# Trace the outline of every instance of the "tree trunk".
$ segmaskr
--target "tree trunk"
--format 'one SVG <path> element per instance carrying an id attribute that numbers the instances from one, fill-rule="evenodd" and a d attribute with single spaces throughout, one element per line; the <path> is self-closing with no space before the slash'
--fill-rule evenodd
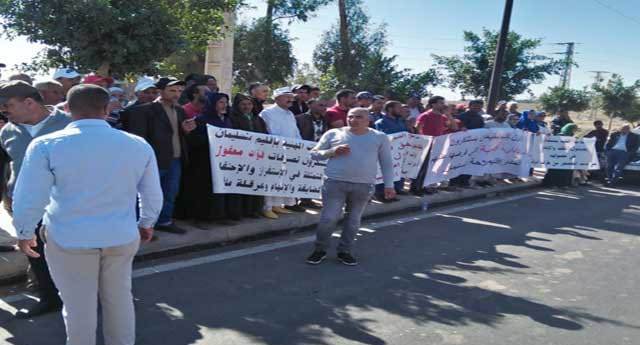
<path id="1" fill-rule="evenodd" d="M 346 79 L 340 82 L 344 84 L 351 81 L 349 77 L 351 70 L 351 54 L 349 33 L 348 26 L 348 21 L 346 7 L 346 0 L 338 0 L 339 10 L 340 25 L 339 29 L 341 50 L 339 57 L 341 57 L 335 61 L 337 62 L 336 69 L 338 76 L 342 76 Z"/>
<path id="2" fill-rule="evenodd" d="M 612 128 L 612 123 L 614 118 L 613 114 L 607 114 L 609 115 L 609 119 L 608 130 L 610 133 Z"/>
<path id="3" fill-rule="evenodd" d="M 263 58 L 264 64 L 261 65 L 267 67 L 272 65 L 273 61 L 273 16 L 275 4 L 275 0 L 267 0 L 267 7 L 265 19 L 265 33 L 263 49 Z M 269 74 L 257 67 L 258 75 L 267 75 Z M 267 80 L 268 84 L 272 82 L 271 80 Z"/>

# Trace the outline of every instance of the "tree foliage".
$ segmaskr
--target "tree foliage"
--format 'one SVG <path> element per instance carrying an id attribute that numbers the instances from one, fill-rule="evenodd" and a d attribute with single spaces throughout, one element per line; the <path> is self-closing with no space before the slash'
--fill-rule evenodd
<path id="1" fill-rule="evenodd" d="M 562 110 L 567 111 L 574 111 L 579 112 L 588 109 L 590 105 L 592 96 L 588 91 L 571 89 L 560 87 L 551 87 L 549 90 L 540 96 L 539 100 L 545 110 L 554 113 L 556 113 Z"/>
<path id="2" fill-rule="evenodd" d="M 102 74 L 144 73 L 154 69 L 157 63 L 182 47 L 189 46 L 201 49 L 206 46 L 206 41 L 219 33 L 223 23 L 222 12 L 234 7 L 237 0 L 218 0 L 214 1 L 192 0 L 173 1 L 129 0 L 125 1 L 107 0 L 86 1 L 82 0 L 50 0 L 46 1 L 26 0 L 0 0 L 0 14 L 4 19 L 3 26 L 10 34 L 27 36 L 30 41 L 40 43 L 48 46 L 34 66 L 45 68 L 50 67 L 69 66 L 84 70 L 98 70 Z"/>
<path id="3" fill-rule="evenodd" d="M 640 117 L 639 111 L 640 111 L 638 92 L 640 89 L 640 79 L 631 85 L 625 87 L 623 77 L 614 73 L 605 86 L 599 85 L 593 86 L 598 95 L 602 109 L 608 116 L 612 119 L 617 117 L 630 122 L 636 122 Z"/>
<path id="4" fill-rule="evenodd" d="M 469 31 L 464 31 L 464 40 L 466 41 L 465 54 L 461 56 L 449 56 L 433 55 L 438 70 L 446 75 L 446 80 L 452 90 L 458 90 L 465 96 L 471 96 L 481 98 L 487 98 L 489 89 L 498 36 L 498 32 L 484 29 L 480 35 Z M 533 51 L 542 44 L 540 39 L 527 39 L 514 32 L 509 32 L 506 50 L 499 99 L 510 100 L 516 96 L 528 91 L 531 85 L 540 83 L 549 75 L 558 74 L 562 67 L 563 62 L 537 54 Z"/>
<path id="5" fill-rule="evenodd" d="M 348 59 L 344 59 L 339 23 L 334 24 L 329 30 L 323 33 L 321 41 L 315 48 L 313 56 L 314 65 L 321 72 L 320 85 L 322 91 L 331 94 L 339 89 L 348 88 L 382 94 L 401 100 L 414 92 L 423 95 L 427 94 L 426 87 L 435 84 L 438 80 L 434 69 L 422 73 L 414 74 L 408 69 L 399 69 L 396 63 L 397 56 L 389 56 L 384 53 L 388 44 L 386 29 L 384 25 L 376 26 L 372 24 L 368 15 L 363 9 L 361 0 L 345 0 L 346 18 L 349 42 Z"/>
<path id="6" fill-rule="evenodd" d="M 272 30 L 271 45 L 268 46 L 264 44 L 269 31 L 265 29 L 267 22 L 265 18 L 261 18 L 249 24 L 241 24 L 236 27 L 234 45 L 234 83 L 243 86 L 258 81 L 276 85 L 283 85 L 293 72 L 296 62 L 292 52 L 292 45 L 287 31 L 281 28 L 278 23 L 272 23 Z M 271 50 L 270 59 L 265 58 L 265 50 Z"/>

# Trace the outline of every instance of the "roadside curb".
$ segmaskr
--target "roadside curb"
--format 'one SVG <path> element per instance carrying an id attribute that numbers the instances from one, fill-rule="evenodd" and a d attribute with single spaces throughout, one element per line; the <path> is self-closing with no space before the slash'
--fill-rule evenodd
<path id="1" fill-rule="evenodd" d="M 305 213 L 296 213 L 282 216 L 277 220 L 259 219 L 247 219 L 234 226 L 211 224 L 201 228 L 185 221 L 177 221 L 178 225 L 187 230 L 187 234 L 179 235 L 160 232 L 156 232 L 158 240 L 142 246 L 136 257 L 136 261 L 142 261 L 175 255 L 222 246 L 226 244 L 244 241 L 248 241 L 289 232 L 297 232 L 307 230 L 319 223 L 320 210 L 309 210 Z M 541 185 L 541 180 L 533 177 L 530 181 L 511 184 L 500 184 L 493 187 L 476 189 L 465 189 L 454 192 L 445 192 L 441 191 L 437 194 L 425 196 L 427 202 L 430 207 L 456 203 L 474 199 L 495 197 L 507 193 L 512 193 L 537 187 Z M 364 219 L 370 219 L 400 213 L 420 210 L 423 205 L 423 198 L 411 195 L 398 196 L 398 201 L 386 204 L 375 202 L 369 204 L 364 213 Z M 28 265 L 28 261 L 24 255 L 17 252 L 0 253 L 0 285 L 11 284 L 26 276 Z M 8 215 L 2 214 L 0 224 L 6 225 Z"/>

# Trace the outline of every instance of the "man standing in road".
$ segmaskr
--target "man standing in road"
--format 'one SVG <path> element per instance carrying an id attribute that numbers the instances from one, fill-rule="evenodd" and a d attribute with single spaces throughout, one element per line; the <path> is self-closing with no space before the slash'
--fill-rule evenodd
<path id="1" fill-rule="evenodd" d="M 328 125 L 325 118 L 325 114 L 327 109 L 327 100 L 315 99 L 308 102 L 309 110 L 307 113 L 296 116 L 297 125 L 302 139 L 305 140 L 317 142 L 328 129 Z"/>
<path id="2" fill-rule="evenodd" d="M 325 172 L 325 180 L 322 191 L 323 207 L 317 229 L 317 235 L 314 252 L 307 258 L 307 264 L 320 264 L 326 257 L 330 243 L 331 237 L 344 206 L 346 206 L 344 227 L 338 249 L 338 257 L 341 262 L 349 266 L 357 265 L 357 261 L 352 252 L 353 243 L 360 225 L 363 212 L 373 193 L 378 164 L 381 168 L 385 186 L 384 193 L 386 199 L 393 199 L 396 195 L 393 184 L 393 168 L 389 141 L 386 135 L 369 128 L 369 110 L 365 108 L 354 108 L 349 111 L 347 119 L 348 126 L 331 130 L 324 134 L 320 141 L 312 151 L 312 156 L 316 159 L 329 159 Z"/>
<path id="3" fill-rule="evenodd" d="M 6 124 L 0 133 L 0 163 L 4 165 L 8 162 L 10 167 L 10 176 L 7 186 L 7 200 L 5 200 L 5 207 L 11 215 L 12 212 L 12 201 L 15 183 L 20 175 L 22 165 L 28 145 L 36 138 L 65 128 L 72 121 L 66 114 L 52 107 L 46 107 L 37 89 L 22 81 L 15 81 L 0 85 L 0 103 L 10 122 Z M 36 236 L 37 246 L 33 249 L 41 256 L 28 258 L 38 286 L 40 301 L 25 311 L 20 311 L 16 314 L 16 318 L 29 318 L 51 312 L 60 310 L 62 303 L 58 295 L 58 291 L 51 277 L 45 258 L 40 224 L 36 224 L 31 230 Z"/>
<path id="4" fill-rule="evenodd" d="M 64 304 L 63 315 L 67 333 L 67 345 L 96 345 L 98 299 L 102 310 L 104 342 L 108 344 L 134 345 L 135 341 L 135 319 L 131 283 L 132 263 L 140 243 L 149 241 L 153 233 L 153 225 L 163 204 L 157 166 L 153 150 L 143 139 L 111 128 L 105 120 L 110 97 L 106 89 L 93 85 L 82 85 L 71 88 L 67 100 L 74 120 L 65 129 L 36 139 L 29 145 L 15 191 L 13 223 L 18 234 L 20 250 L 30 257 L 40 257 L 32 248 L 37 246 L 34 230 L 43 214 L 43 227 L 45 231 L 45 250 L 52 276 L 58 287 Z M 140 200 L 140 219 L 137 225 L 135 209 L 136 193 Z"/>
<path id="5" fill-rule="evenodd" d="M 160 97 L 156 101 L 131 108 L 128 116 L 128 125 L 126 130 L 143 138 L 151 145 L 155 152 L 160 173 L 160 179 L 164 197 L 164 204 L 156 226 L 156 230 L 179 234 L 185 234 L 185 230 L 175 225 L 173 218 L 175 200 L 179 191 L 183 164 L 187 159 L 187 145 L 185 136 L 195 128 L 197 123 L 192 119 L 186 119 L 184 110 L 176 104 L 183 90 L 184 82 L 176 79 L 168 78 L 161 78 L 155 85 L 160 91 Z"/>

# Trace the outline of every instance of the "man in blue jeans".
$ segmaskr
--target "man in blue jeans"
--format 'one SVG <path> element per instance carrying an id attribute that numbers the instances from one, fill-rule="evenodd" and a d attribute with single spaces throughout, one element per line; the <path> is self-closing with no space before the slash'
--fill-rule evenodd
<path id="1" fill-rule="evenodd" d="M 622 178 L 623 171 L 625 167 L 632 159 L 636 153 L 640 144 L 639 136 L 631 132 L 629 124 L 622 127 L 620 131 L 612 134 L 606 146 L 607 152 L 607 179 L 606 181 L 608 185 L 614 184 Z"/>
<path id="2" fill-rule="evenodd" d="M 195 121 L 191 119 L 186 119 L 184 110 L 177 103 L 183 89 L 184 82 L 170 78 L 160 78 L 155 85 L 160 91 L 160 97 L 155 101 L 125 110 L 128 121 L 125 130 L 143 138 L 150 144 L 154 151 L 157 159 L 164 200 L 162 210 L 155 227 L 156 230 L 179 234 L 184 234 L 185 230 L 176 226 L 172 220 L 175 202 L 180 186 L 182 167 L 188 156 L 185 136 L 196 127 Z"/>
<path id="3" fill-rule="evenodd" d="M 375 129 L 388 135 L 403 132 L 409 132 L 407 125 L 402 113 L 402 109 L 403 105 L 399 102 L 395 101 L 387 101 L 384 106 L 385 115 L 374 123 L 374 127 Z M 384 184 L 377 184 L 375 187 L 375 196 L 376 200 L 385 203 L 395 201 L 384 198 Z M 399 180 L 394 182 L 394 187 L 397 194 L 402 195 L 407 193 L 403 191 L 404 184 L 404 179 L 400 178 Z"/>
<path id="4" fill-rule="evenodd" d="M 374 190 L 377 168 L 379 163 L 383 174 L 385 198 L 392 199 L 396 195 L 393 184 L 393 169 L 389 141 L 385 134 L 376 131 L 369 128 L 368 108 L 353 108 L 348 113 L 347 120 L 348 126 L 331 130 L 324 134 L 312 152 L 313 159 L 328 159 L 322 193 L 323 207 L 320 220 L 317 229 L 317 236 L 314 252 L 306 259 L 307 263 L 316 265 L 322 262 L 326 257 L 332 234 L 344 206 L 346 210 L 344 217 L 344 227 L 338 247 L 338 258 L 343 264 L 352 266 L 357 265 L 357 261 L 352 254 L 353 243 L 360 225 L 363 212 Z"/>

